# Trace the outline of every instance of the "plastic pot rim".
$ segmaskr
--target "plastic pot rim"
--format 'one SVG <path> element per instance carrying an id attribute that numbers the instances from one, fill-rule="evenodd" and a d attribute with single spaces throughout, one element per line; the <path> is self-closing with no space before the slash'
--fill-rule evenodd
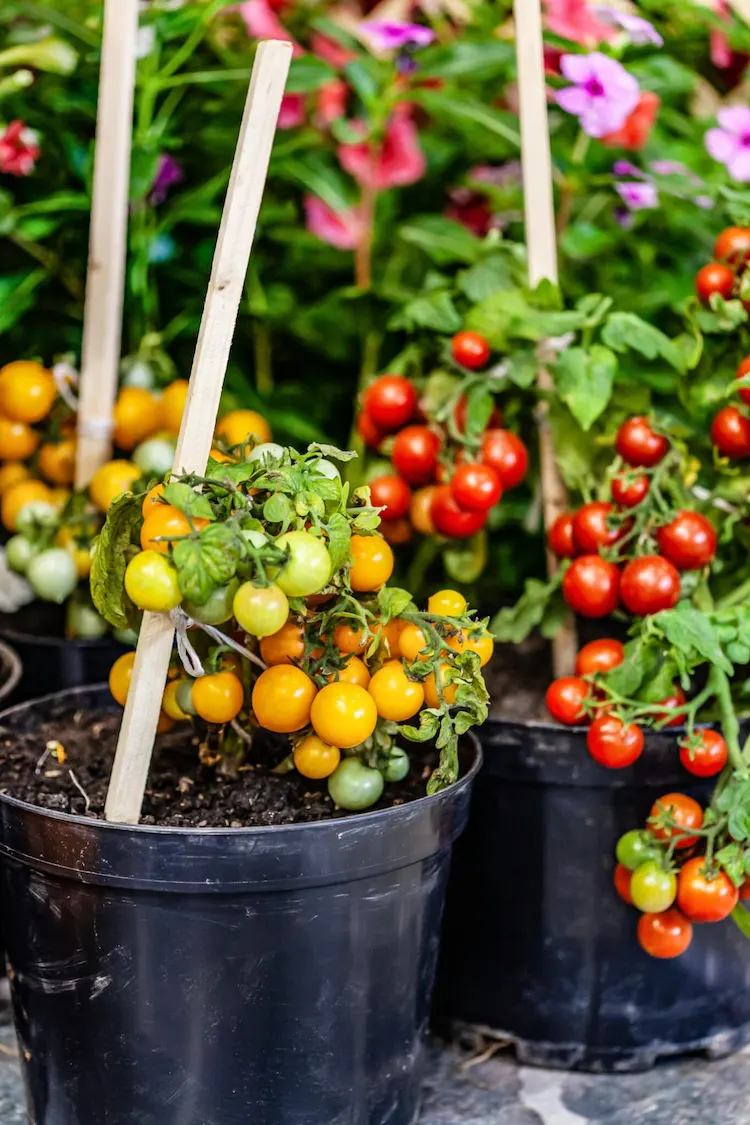
<path id="1" fill-rule="evenodd" d="M 23 666 L 19 656 L 9 645 L 0 640 L 0 667 L 8 670 L 8 676 L 0 686 L 0 703 L 6 698 L 11 695 L 19 683 L 23 673 Z"/>

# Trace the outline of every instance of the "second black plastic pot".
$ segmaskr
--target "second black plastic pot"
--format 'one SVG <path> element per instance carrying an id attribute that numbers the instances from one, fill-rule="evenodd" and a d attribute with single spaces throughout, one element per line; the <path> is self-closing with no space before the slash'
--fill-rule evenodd
<path id="1" fill-rule="evenodd" d="M 309 824 L 253 829 L 197 830 L 121 826 L 45 811 L 0 795 L 0 905 L 6 916 L 6 951 L 21 1058 L 29 1100 L 29 1120 L 47 1125 L 368 1125 L 412 1125 L 418 1114 L 422 1055 L 451 845 L 466 823 L 472 781 L 480 763 L 478 745 L 469 739 L 463 746 L 463 776 L 454 786 L 435 796 L 390 809 Z M 6 711 L 0 717 L 4 731 L 25 731 L 80 707 L 108 705 L 105 690 L 77 690 Z"/>
<path id="2" fill-rule="evenodd" d="M 585 731 L 549 723 L 493 720 L 480 729 L 485 761 L 474 788 L 469 826 L 455 849 L 447 900 L 436 999 L 438 1026 L 469 1024 L 495 1032 L 513 1042 L 523 1063 L 589 1070 L 635 1070 L 650 1067 L 659 1057 L 700 1050 L 717 1057 L 750 1042 L 750 944 L 731 921 L 695 927 L 692 945 L 682 957 L 667 961 L 650 958 L 636 941 L 637 912 L 620 900 L 613 889 L 614 848 L 621 833 L 643 825 L 655 800 L 677 790 L 705 800 L 712 787 L 690 776 L 679 764 L 676 732 L 650 733 L 642 757 L 629 769 L 608 770 L 594 763 L 586 750 Z"/>

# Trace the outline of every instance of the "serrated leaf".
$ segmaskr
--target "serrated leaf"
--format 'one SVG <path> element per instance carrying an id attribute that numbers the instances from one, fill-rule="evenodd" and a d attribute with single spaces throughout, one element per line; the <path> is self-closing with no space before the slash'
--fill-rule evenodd
<path id="1" fill-rule="evenodd" d="M 526 581 L 524 591 L 514 606 L 501 608 L 489 624 L 489 631 L 497 641 L 517 644 L 524 640 L 541 621 L 545 613 L 550 599 L 556 587 L 557 583 L 546 583 L 532 577 Z"/>
<path id="2" fill-rule="evenodd" d="M 110 506 L 105 523 L 98 538 L 91 569 L 90 586 L 93 603 L 98 613 L 115 628 L 124 629 L 131 626 L 133 609 L 125 591 L 124 578 L 129 558 L 127 549 L 131 542 L 134 529 L 141 523 L 143 497 L 124 494 Z"/>
<path id="3" fill-rule="evenodd" d="M 280 492 L 271 496 L 265 501 L 263 509 L 264 518 L 271 523 L 282 523 L 293 518 L 294 512 L 294 505 L 290 497 Z"/>
<path id="4" fill-rule="evenodd" d="M 396 587 L 386 587 L 381 588 L 378 594 L 378 606 L 385 619 L 385 623 L 399 616 L 409 608 L 414 608 L 411 594 L 406 590 Z"/>
<path id="5" fill-rule="evenodd" d="M 204 604 L 216 588 L 227 584 L 236 572 L 238 564 L 245 553 L 244 540 L 224 524 L 217 523 L 206 527 L 198 538 L 182 540 L 175 544 L 173 550 L 173 560 L 178 572 L 179 584 L 185 599 L 197 605 Z"/>
<path id="6" fill-rule="evenodd" d="M 488 543 L 486 531 L 482 530 L 475 535 L 463 540 L 452 540 L 442 553 L 443 563 L 447 574 L 452 580 L 464 583 L 472 583 L 481 575 L 487 565 L 488 553 Z"/>
<path id="7" fill-rule="evenodd" d="M 669 338 L 657 328 L 643 320 L 634 313 L 626 312 L 615 312 L 608 319 L 602 331 L 602 341 L 616 352 L 624 352 L 631 348 L 648 359 L 664 358 L 676 371 L 685 372 L 685 359 Z"/>
<path id="8" fill-rule="evenodd" d="M 468 269 L 459 272 L 457 279 L 458 289 L 473 303 L 480 302 L 498 290 L 514 288 L 513 265 L 508 255 L 495 254 L 482 259 Z"/>
<path id="9" fill-rule="evenodd" d="M 331 574 L 336 574 L 348 559 L 350 551 L 351 532 L 349 522 L 342 513 L 334 513 L 326 525 L 328 536 L 327 548 L 331 559 Z"/>
<path id="10" fill-rule="evenodd" d="M 348 450 L 342 450 L 335 446 L 323 443 L 313 442 L 308 446 L 308 452 L 319 452 L 323 457 L 345 462 L 355 459 L 358 455 L 356 451 Z"/>
<path id="11" fill-rule="evenodd" d="M 439 717 L 436 711 L 429 709 L 423 709 L 419 715 L 420 722 L 418 727 L 408 726 L 405 725 L 401 727 L 400 732 L 403 737 L 412 742 L 425 742 L 434 739 L 438 731 L 439 723 Z"/>
<path id="12" fill-rule="evenodd" d="M 686 601 L 682 601 L 673 609 L 656 614 L 654 621 L 674 647 L 690 659 L 691 654 L 697 654 L 705 660 L 714 664 L 728 675 L 733 673 L 733 667 L 721 648 L 715 628 L 707 616 Z"/>
<path id="13" fill-rule="evenodd" d="M 610 400 L 617 370 L 617 360 L 612 350 L 594 344 L 588 351 L 579 347 L 571 347 L 561 353 L 554 366 L 555 385 L 559 395 L 582 428 L 587 431 L 606 408 Z"/>
<path id="14" fill-rule="evenodd" d="M 453 334 L 461 328 L 462 320 L 448 291 L 441 290 L 428 294 L 424 294 L 406 303 L 389 321 L 389 326 L 393 329 L 403 328 L 409 330 L 416 328 L 426 328 L 444 335 Z"/>
<path id="15" fill-rule="evenodd" d="M 536 380 L 540 365 L 538 357 L 533 351 L 518 350 L 509 355 L 505 362 L 510 380 L 517 386 L 523 389 L 531 387 Z"/>
<path id="16" fill-rule="evenodd" d="M 172 482 L 164 486 L 164 499 L 180 511 L 193 517 L 214 520 L 215 516 L 207 496 L 198 493 L 188 484 L 181 482 Z"/>

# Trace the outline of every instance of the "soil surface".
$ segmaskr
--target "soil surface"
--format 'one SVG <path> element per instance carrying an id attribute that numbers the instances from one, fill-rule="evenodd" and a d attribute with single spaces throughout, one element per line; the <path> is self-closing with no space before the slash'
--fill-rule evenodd
<path id="1" fill-rule="evenodd" d="M 140 824 L 200 828 L 268 826 L 315 821 L 349 815 L 335 808 L 323 782 L 309 781 L 295 772 L 277 775 L 270 770 L 288 754 L 288 742 L 252 746 L 249 763 L 233 778 L 224 777 L 212 766 L 201 764 L 198 753 L 199 737 L 188 724 L 157 739 Z M 32 733 L 0 731 L 0 791 L 44 809 L 101 819 L 121 720 L 121 711 L 72 710 L 37 727 Z M 386 785 L 383 797 L 373 809 L 384 809 L 424 796 L 426 782 L 436 762 L 435 750 L 412 747 L 412 769 L 404 782 Z M 54 742 L 62 746 L 65 758 L 58 750 L 47 747 Z"/>
<path id="2" fill-rule="evenodd" d="M 551 721 L 545 703 L 545 693 L 553 677 L 551 649 L 549 643 L 538 635 L 532 635 L 519 645 L 503 644 L 496 645 L 493 659 L 484 670 L 485 678 L 490 695 L 490 716 L 494 719 L 504 719 L 525 721 L 529 719 Z"/>

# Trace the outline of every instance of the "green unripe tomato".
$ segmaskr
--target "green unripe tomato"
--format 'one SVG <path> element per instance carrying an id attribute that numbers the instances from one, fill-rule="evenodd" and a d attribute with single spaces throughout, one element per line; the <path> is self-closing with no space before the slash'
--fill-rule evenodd
<path id="1" fill-rule="evenodd" d="M 150 438 L 137 446 L 132 455 L 132 460 L 141 471 L 146 478 L 156 476 L 161 478 L 172 469 L 174 458 L 175 442 L 161 438 Z"/>
<path id="2" fill-rule="evenodd" d="M 37 537 L 39 532 L 56 528 L 60 522 L 60 514 L 58 509 L 48 501 L 39 500 L 26 503 L 20 510 L 16 520 L 16 532 L 29 538 Z"/>
<path id="3" fill-rule="evenodd" d="M 322 540 L 306 531 L 292 531 L 281 535 L 274 544 L 282 550 L 289 548 L 290 554 L 289 561 L 280 570 L 278 574 L 273 576 L 279 587 L 290 597 L 305 597 L 317 593 L 327 585 L 331 576 L 331 560 L 327 548 Z"/>
<path id="4" fill-rule="evenodd" d="M 192 689 L 195 682 L 193 678 L 187 677 L 180 680 L 176 693 L 176 701 L 181 710 L 186 714 L 193 715 L 198 714 L 192 700 Z"/>
<path id="5" fill-rule="evenodd" d="M 87 600 L 81 600 L 74 598 L 67 607 L 66 628 L 66 635 L 73 638 L 88 639 L 98 639 L 106 635 L 109 630 L 109 626 L 105 619 L 99 615 L 92 604 Z"/>
<path id="6" fill-rule="evenodd" d="M 149 390 L 154 387 L 155 379 L 154 370 L 148 362 L 137 357 L 128 357 L 122 361 L 121 368 L 124 372 L 122 380 L 123 386 L 144 388 Z"/>
<path id="7" fill-rule="evenodd" d="M 330 479 L 340 479 L 340 472 L 334 463 L 326 459 L 322 459 L 313 466 L 318 473 Z"/>
<path id="8" fill-rule="evenodd" d="M 187 601 L 183 603 L 183 608 L 187 615 L 197 622 L 208 625 L 215 626 L 222 624 L 228 620 L 233 615 L 233 600 L 239 587 L 239 582 L 236 578 L 231 580 L 229 584 L 218 588 L 213 591 L 205 603 L 198 605 Z"/>
<path id="9" fill-rule="evenodd" d="M 389 757 L 381 768 L 381 772 L 386 782 L 392 783 L 402 781 L 408 775 L 410 767 L 410 760 L 408 754 L 402 748 L 393 748 Z"/>
<path id="10" fill-rule="evenodd" d="M 647 860 L 636 869 L 631 878 L 630 891 L 634 906 L 645 913 L 660 913 L 668 909 L 675 901 L 677 890 L 677 880 L 675 874 L 665 871 L 655 860 Z"/>
<path id="11" fill-rule="evenodd" d="M 250 635 L 261 638 L 275 634 L 285 623 L 289 615 L 289 604 L 285 593 L 276 584 L 265 587 L 259 587 L 250 582 L 244 582 L 236 591 L 233 602 L 233 613 L 242 629 Z"/>
<path id="12" fill-rule="evenodd" d="M 630 870 L 634 871 L 647 860 L 657 860 L 661 853 L 659 848 L 653 836 L 649 832 L 642 830 L 634 829 L 624 834 L 618 841 L 616 848 L 617 861 Z"/>
<path id="13" fill-rule="evenodd" d="M 363 811 L 376 803 L 382 794 L 384 786 L 383 774 L 378 770 L 367 767 L 357 757 L 349 757 L 342 760 L 327 782 L 328 792 L 337 807 L 350 811 Z"/>
<path id="14" fill-rule="evenodd" d="M 114 639 L 125 646 L 136 647 L 138 640 L 138 633 L 135 629 L 114 629 L 112 635 Z"/>
<path id="15" fill-rule="evenodd" d="M 7 543 L 5 549 L 5 556 L 8 567 L 13 571 L 21 575 L 25 575 L 31 560 L 38 552 L 38 548 L 23 535 L 14 535 Z"/>
<path id="16" fill-rule="evenodd" d="M 246 457 L 246 462 L 256 462 L 254 461 L 267 462 L 270 460 L 282 460 L 285 451 L 283 446 L 273 442 L 266 442 L 255 446 Z"/>
<path id="17" fill-rule="evenodd" d="M 61 604 L 72 594 L 78 583 L 77 569 L 73 557 L 63 548 L 50 548 L 39 553 L 31 560 L 28 566 L 26 576 L 36 595 L 43 600 Z"/>

